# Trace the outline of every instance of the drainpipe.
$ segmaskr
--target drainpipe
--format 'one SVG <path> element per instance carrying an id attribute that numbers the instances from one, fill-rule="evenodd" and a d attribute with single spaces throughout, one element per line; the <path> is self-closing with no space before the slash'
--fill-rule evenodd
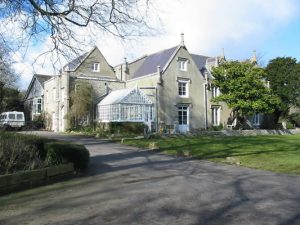
<path id="1" fill-rule="evenodd" d="M 158 126 L 159 125 L 158 118 L 158 86 L 156 86 L 155 89 L 155 95 L 156 101 L 155 102 L 156 110 L 155 108 L 156 112 L 156 133 L 158 134 L 159 131 Z"/>
<path id="2" fill-rule="evenodd" d="M 205 82 L 203 86 L 204 86 L 204 94 L 205 110 L 205 130 L 209 129 L 208 128 L 208 108 L 207 110 L 208 106 L 207 108 L 208 104 L 207 94 L 208 84 L 208 79 L 207 72 L 205 72 Z"/>

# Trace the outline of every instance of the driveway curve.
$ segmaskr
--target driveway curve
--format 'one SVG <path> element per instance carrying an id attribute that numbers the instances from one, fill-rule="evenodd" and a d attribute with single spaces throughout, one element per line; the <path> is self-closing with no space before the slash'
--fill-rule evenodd
<path id="1" fill-rule="evenodd" d="M 47 132 L 37 132 L 38 135 L 84 144 L 91 154 L 91 160 L 89 171 L 83 176 L 66 181 L 6 196 L 0 197 L 0 224 L 29 224 L 38 225 L 42 224 L 73 225 L 82 224 L 86 225 L 141 224 L 149 225 L 214 224 L 244 224 L 268 224 L 287 225 L 300 224 L 300 177 L 214 163 L 205 161 L 191 160 L 155 153 L 102 140 L 86 137 L 65 135 Z"/>

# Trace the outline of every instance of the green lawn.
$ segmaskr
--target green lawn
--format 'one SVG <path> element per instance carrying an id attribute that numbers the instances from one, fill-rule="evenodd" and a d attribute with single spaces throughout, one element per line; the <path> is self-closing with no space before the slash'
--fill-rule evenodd
<path id="1" fill-rule="evenodd" d="M 178 137 L 155 139 L 147 140 L 143 139 L 137 140 L 126 140 L 125 144 L 136 146 L 142 148 L 147 148 L 150 142 L 158 142 L 161 151 L 168 154 L 188 153 L 200 159 L 208 160 L 216 162 L 229 163 L 230 159 L 240 162 L 242 166 L 285 173 L 300 174 L 300 134 L 296 135 L 285 135 L 263 136 L 231 137 L 209 137 L 205 136 L 193 137 Z M 227 157 L 234 157 L 228 159 Z"/>

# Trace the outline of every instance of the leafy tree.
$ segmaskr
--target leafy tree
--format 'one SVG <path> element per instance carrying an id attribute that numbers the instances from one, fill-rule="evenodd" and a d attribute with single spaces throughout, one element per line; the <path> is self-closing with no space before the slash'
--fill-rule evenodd
<path id="1" fill-rule="evenodd" d="M 220 89 L 221 94 L 212 101 L 222 101 L 226 103 L 233 111 L 234 115 L 238 118 L 256 113 L 272 113 L 276 107 L 280 102 L 279 98 L 275 95 L 272 92 L 266 85 L 263 79 L 265 75 L 264 69 L 258 67 L 252 63 L 248 62 L 228 61 L 230 62 L 224 62 L 218 67 L 213 68 L 213 75 L 215 79 L 212 84 Z"/>
<path id="2" fill-rule="evenodd" d="M 300 92 L 300 63 L 297 63 L 296 58 L 286 57 L 278 57 L 271 60 L 268 64 L 266 68 L 266 76 L 270 84 L 271 89 L 279 96 L 281 100 L 281 104 L 277 107 L 276 111 L 277 119 L 280 116 L 285 116 L 288 114 L 290 107 L 295 106 L 300 106 L 299 102 Z"/>
<path id="3" fill-rule="evenodd" d="M 91 85 L 87 82 L 82 81 L 77 83 L 76 82 L 74 90 L 71 91 L 70 98 L 70 105 L 71 103 L 70 111 L 68 115 L 68 116 L 70 120 L 75 119 L 75 127 L 77 124 L 77 120 L 78 120 L 85 116 L 89 115 L 89 113 L 92 109 L 93 105 L 93 90 Z"/>
<path id="4" fill-rule="evenodd" d="M 3 90 L 3 98 L 1 104 L 1 112 L 8 111 L 23 111 L 23 103 L 22 103 L 24 96 L 24 94 L 17 89 L 13 87 L 4 87 Z"/>

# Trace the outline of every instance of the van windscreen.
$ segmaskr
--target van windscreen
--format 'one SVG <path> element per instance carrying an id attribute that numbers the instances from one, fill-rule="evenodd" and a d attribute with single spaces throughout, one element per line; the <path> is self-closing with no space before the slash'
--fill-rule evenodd
<path id="1" fill-rule="evenodd" d="M 21 114 L 17 114 L 17 120 L 22 120 L 23 119 L 23 115 Z"/>

